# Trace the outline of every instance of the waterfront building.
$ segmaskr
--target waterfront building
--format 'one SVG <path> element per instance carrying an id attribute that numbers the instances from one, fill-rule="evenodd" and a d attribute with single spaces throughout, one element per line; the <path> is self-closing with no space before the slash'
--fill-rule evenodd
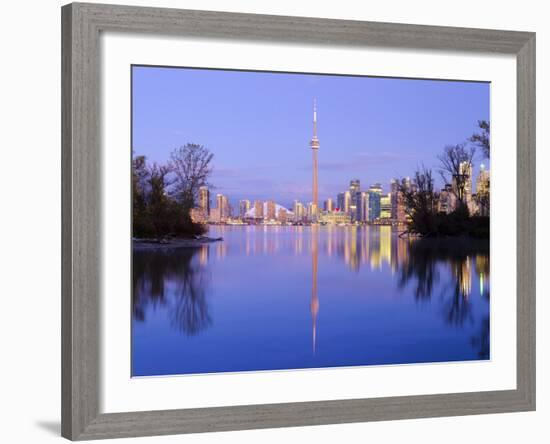
<path id="1" fill-rule="evenodd" d="M 254 218 L 257 219 L 262 219 L 264 218 L 263 203 L 261 200 L 256 200 L 254 203 Z"/>
<path id="2" fill-rule="evenodd" d="M 286 208 L 280 207 L 278 211 L 277 220 L 283 224 L 287 222 L 287 210 L 285 209 Z"/>
<path id="3" fill-rule="evenodd" d="M 310 147 L 312 150 L 312 170 L 313 174 L 312 181 L 312 203 L 311 210 L 314 212 L 310 214 L 310 218 L 313 222 L 317 218 L 318 208 L 318 151 L 320 147 L 320 143 L 317 134 L 317 117 L 316 102 L 314 99 L 313 108 L 313 134 L 312 138 L 310 142 Z"/>
<path id="4" fill-rule="evenodd" d="M 210 194 L 209 190 L 207 186 L 202 186 L 199 188 L 198 197 L 198 206 L 206 216 L 206 218 L 209 214 L 210 210 Z"/>
<path id="5" fill-rule="evenodd" d="M 368 191 L 369 197 L 369 221 L 371 222 L 376 220 L 380 218 L 381 212 L 381 202 L 382 188 L 381 184 L 377 183 L 370 186 Z"/>
<path id="6" fill-rule="evenodd" d="M 334 203 L 332 198 L 329 198 L 325 201 L 324 206 L 324 211 L 327 212 L 332 212 L 334 209 Z"/>
<path id="7" fill-rule="evenodd" d="M 191 209 L 190 214 L 191 220 L 195 223 L 206 223 L 208 220 L 208 215 L 202 208 L 198 207 Z"/>
<path id="8" fill-rule="evenodd" d="M 361 222 L 361 191 L 350 191 L 350 196 L 351 200 L 350 207 L 349 211 L 352 222 Z"/>
<path id="9" fill-rule="evenodd" d="M 306 211 L 306 219 L 311 222 L 317 222 L 319 214 L 318 209 L 314 202 L 309 202 Z"/>
<path id="10" fill-rule="evenodd" d="M 320 222 L 325 223 L 330 225 L 349 224 L 351 221 L 350 216 L 344 212 L 339 210 L 335 210 L 335 211 L 323 213 L 320 217 Z"/>
<path id="11" fill-rule="evenodd" d="M 221 222 L 225 221 L 226 220 L 230 217 L 230 209 L 228 200 L 226 196 L 222 194 L 217 194 L 216 198 L 217 206 L 217 207 L 219 211 L 219 217 Z"/>
<path id="12" fill-rule="evenodd" d="M 391 192 L 386 194 L 381 195 L 380 202 L 380 219 L 383 219 L 388 220 L 392 218 L 392 209 L 391 196 L 392 198 Z"/>
<path id="13" fill-rule="evenodd" d="M 398 201 L 399 195 L 401 192 L 399 188 L 399 181 L 396 179 L 392 179 L 390 182 L 391 204 L 391 217 L 393 220 L 397 220 L 398 205 Z"/>
<path id="14" fill-rule="evenodd" d="M 369 196 L 368 192 L 362 191 L 360 194 L 358 213 L 359 213 L 359 221 L 362 222 L 367 222 L 369 219 Z"/>
<path id="15" fill-rule="evenodd" d="M 489 216 L 490 210 L 490 174 L 489 170 L 486 170 L 484 165 L 481 163 L 479 173 L 476 182 L 476 201 L 479 215 L 484 216 Z"/>
<path id="16" fill-rule="evenodd" d="M 360 200 L 360 179 L 354 179 L 350 181 L 349 189 L 350 197 L 350 208 L 349 210 L 352 222 L 356 222 L 359 221 L 359 215 L 358 213 L 360 204 L 359 200 Z"/>
<path id="17" fill-rule="evenodd" d="M 217 206 L 216 208 L 212 208 L 209 215 L 209 222 L 214 223 L 221 223 L 220 210 Z"/>
<path id="18" fill-rule="evenodd" d="M 267 200 L 266 211 L 266 218 L 269 220 L 275 220 L 276 218 L 276 208 L 275 203 L 273 200 L 269 200 L 268 202 Z"/>
<path id="19" fill-rule="evenodd" d="M 454 175 L 452 179 L 452 188 L 453 192 L 457 198 L 457 203 L 461 196 L 463 202 L 468 208 L 471 213 L 473 213 L 472 208 L 473 204 L 472 195 L 472 163 L 468 161 L 464 161 L 459 164 L 459 173 Z M 462 183 L 462 187 L 458 186 Z"/>
<path id="20" fill-rule="evenodd" d="M 246 213 L 250 210 L 251 206 L 251 204 L 250 200 L 244 199 L 239 201 L 239 216 L 242 220 L 243 219 L 246 217 Z"/>
<path id="21" fill-rule="evenodd" d="M 346 214 L 350 215 L 351 205 L 351 195 L 349 190 L 344 192 L 344 203 L 343 208 L 341 208 Z"/>
<path id="22" fill-rule="evenodd" d="M 304 208 L 303 204 L 299 201 L 295 199 L 293 207 L 294 218 L 294 222 L 302 222 L 304 218 Z"/>
<path id="23" fill-rule="evenodd" d="M 345 201 L 345 193 L 343 192 L 337 194 L 336 205 L 336 209 L 343 211 L 344 211 Z"/>

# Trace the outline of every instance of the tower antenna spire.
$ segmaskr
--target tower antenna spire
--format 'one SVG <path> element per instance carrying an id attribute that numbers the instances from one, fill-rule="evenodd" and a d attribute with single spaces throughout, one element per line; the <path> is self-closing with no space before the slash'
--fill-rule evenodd
<path id="1" fill-rule="evenodd" d="M 313 138 L 316 139 L 317 139 L 317 115 L 316 102 L 316 98 L 314 98 L 313 101 Z"/>

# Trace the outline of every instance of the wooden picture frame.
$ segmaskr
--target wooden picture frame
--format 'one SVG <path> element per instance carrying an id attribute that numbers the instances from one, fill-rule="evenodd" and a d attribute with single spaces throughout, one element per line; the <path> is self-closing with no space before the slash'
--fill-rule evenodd
<path id="1" fill-rule="evenodd" d="M 62 391 L 62 436 L 75 440 L 280 427 L 535 410 L 535 33 L 276 16 L 75 3 L 62 7 Z M 99 34 L 104 31 L 165 34 L 265 41 L 278 41 L 356 47 L 369 46 L 509 54 L 517 58 L 517 369 L 517 388 L 513 390 L 257 405 L 104 414 L 99 412 L 100 258 L 101 233 L 100 226 L 100 108 L 99 99 L 100 57 Z"/>

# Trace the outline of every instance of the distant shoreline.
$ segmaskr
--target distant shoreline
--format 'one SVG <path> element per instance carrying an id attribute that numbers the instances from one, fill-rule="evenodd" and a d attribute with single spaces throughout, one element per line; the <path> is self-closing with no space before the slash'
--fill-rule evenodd
<path id="1" fill-rule="evenodd" d="M 208 244 L 216 242 L 223 241 L 223 238 L 213 238 L 205 236 L 200 237 L 195 239 L 191 238 L 183 239 L 173 239 L 161 241 L 150 239 L 140 239 L 134 238 L 132 241 L 132 247 L 134 251 L 142 251 L 166 249 L 187 248 L 196 248 Z"/>

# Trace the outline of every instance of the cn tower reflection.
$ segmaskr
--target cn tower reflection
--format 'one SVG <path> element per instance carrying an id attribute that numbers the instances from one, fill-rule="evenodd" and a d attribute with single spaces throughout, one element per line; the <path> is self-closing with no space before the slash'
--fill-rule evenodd
<path id="1" fill-rule="evenodd" d="M 312 344 L 313 354 L 316 353 L 317 316 L 319 311 L 319 304 L 317 283 L 318 265 L 318 247 L 319 225 L 311 225 L 311 241 L 312 263 L 312 284 L 310 308 L 312 319 Z"/>

